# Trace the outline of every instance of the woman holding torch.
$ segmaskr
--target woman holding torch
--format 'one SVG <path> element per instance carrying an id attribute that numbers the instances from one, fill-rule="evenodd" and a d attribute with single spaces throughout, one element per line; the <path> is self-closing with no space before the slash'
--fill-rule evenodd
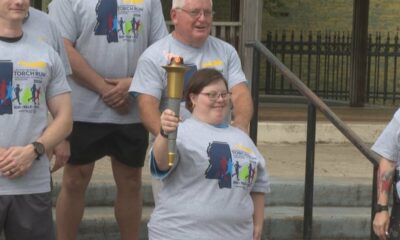
<path id="1" fill-rule="evenodd" d="M 165 240 L 192 239 L 233 239 L 250 240 L 261 239 L 264 217 L 264 194 L 269 192 L 269 182 L 268 175 L 265 169 L 265 160 L 247 134 L 237 128 L 224 123 L 230 104 L 230 94 L 226 81 L 221 73 L 214 69 L 200 69 L 191 79 L 185 95 L 186 101 L 186 107 L 193 115 L 182 123 L 171 109 L 166 109 L 161 116 L 161 130 L 154 143 L 151 155 L 151 170 L 153 175 L 163 180 L 164 185 L 159 195 L 159 201 L 151 217 L 149 224 L 149 239 L 161 239 Z M 177 130 L 177 155 L 173 166 L 168 166 L 168 134 Z"/>

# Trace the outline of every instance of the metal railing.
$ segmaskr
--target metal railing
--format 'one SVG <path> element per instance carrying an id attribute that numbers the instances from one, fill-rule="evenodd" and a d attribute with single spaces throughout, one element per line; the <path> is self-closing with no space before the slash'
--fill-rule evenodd
<path id="1" fill-rule="evenodd" d="M 351 32 L 312 32 L 306 33 L 293 31 L 289 32 L 284 31 L 282 32 L 268 33 L 265 42 L 266 47 L 297 75 L 302 80 L 319 96 L 325 99 L 339 100 L 346 101 L 349 99 L 349 82 L 351 78 L 351 47 L 352 39 Z M 394 105 L 400 102 L 400 74 L 397 73 L 400 66 L 400 44 L 398 34 L 385 34 L 377 33 L 375 34 L 369 34 L 368 41 L 367 73 L 366 86 L 366 102 L 373 104 Z M 296 90 L 287 82 L 283 81 L 282 77 L 267 63 L 263 63 L 262 72 L 264 81 L 259 83 L 266 94 L 290 95 L 297 95 Z"/>
<path id="2" fill-rule="evenodd" d="M 267 59 L 268 63 L 274 66 L 282 74 L 282 78 L 287 81 L 302 95 L 308 100 L 307 140 L 306 155 L 305 190 L 304 194 L 303 239 L 307 240 L 312 239 L 313 200 L 314 180 L 314 164 L 315 144 L 316 122 L 316 109 L 322 112 L 329 121 L 374 165 L 372 188 L 371 226 L 370 236 L 373 240 L 375 237 L 372 227 L 372 222 L 374 214 L 374 208 L 377 198 L 376 182 L 378 165 L 379 159 L 377 155 L 369 149 L 369 148 L 354 131 L 347 126 L 317 95 L 311 90 L 289 69 L 270 51 L 260 42 L 256 41 L 245 45 L 253 48 L 253 64 L 252 85 L 251 89 L 252 93 L 255 111 L 250 126 L 250 135 L 254 142 L 257 143 L 258 107 L 258 98 L 259 94 L 258 90 L 260 77 L 260 58 L 261 54 Z"/>

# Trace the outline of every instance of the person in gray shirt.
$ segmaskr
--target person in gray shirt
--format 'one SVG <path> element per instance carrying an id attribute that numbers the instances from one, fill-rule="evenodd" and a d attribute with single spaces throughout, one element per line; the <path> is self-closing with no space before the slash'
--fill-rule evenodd
<path id="1" fill-rule="evenodd" d="M 371 149 L 381 156 L 379 164 L 377 184 L 378 195 L 377 204 L 375 207 L 375 214 L 373 222 L 373 229 L 376 235 L 381 239 L 398 239 L 400 235 L 400 180 L 399 176 L 400 156 L 400 110 L 397 110 L 392 119 L 375 142 Z M 388 207 L 392 184 L 393 186 L 393 203 L 391 215 L 390 217 Z"/>
<path id="2" fill-rule="evenodd" d="M 161 179 L 164 184 L 159 194 L 159 201 L 152 214 L 148 226 L 150 240 L 184 240 L 188 239 L 205 240 L 211 239 L 216 240 L 235 239 L 246 240 L 260 240 L 264 221 L 264 194 L 270 191 L 270 185 L 264 159 L 252 141 L 245 132 L 225 122 L 231 100 L 227 82 L 218 70 L 205 68 L 194 74 L 189 83 L 186 94 L 186 107 L 193 115 L 182 123 L 172 110 L 168 109 L 164 110 L 160 117 L 161 129 L 155 140 L 151 153 L 151 171 L 154 177 Z M 177 130 L 177 156 L 172 168 L 168 164 L 168 134 Z"/>
<path id="3" fill-rule="evenodd" d="M 50 184 L 49 160 L 45 150 L 53 148 L 63 140 L 72 130 L 72 113 L 70 89 L 67 83 L 64 68 L 58 54 L 47 44 L 38 40 L 34 35 L 24 31 L 22 25 L 29 8 L 29 0 L 9 0 L 0 2 L 0 124 L 1 128 L 0 139 L 0 234 L 4 231 L 5 239 L 32 240 L 55 240 L 52 213 L 52 200 Z M 49 124 L 48 117 L 49 111 L 54 119 Z"/>
<path id="4" fill-rule="evenodd" d="M 115 202 L 115 216 L 119 227 L 121 239 L 139 239 L 142 203 L 141 192 L 141 173 L 148 144 L 148 133 L 139 118 L 136 102 L 127 92 L 136 70 L 137 60 L 146 48 L 166 35 L 167 31 L 160 0 L 53 0 L 49 6 L 49 14 L 60 29 L 70 61 L 73 73 L 68 79 L 72 90 L 73 112 L 73 131 L 69 138 L 71 149 L 71 155 L 64 169 L 62 185 L 57 201 L 56 212 L 57 234 L 58 239 L 77 239 L 79 225 L 84 211 L 85 192 L 90 181 L 96 161 L 110 155 L 113 174 L 117 187 L 117 194 Z"/>
<path id="5" fill-rule="evenodd" d="M 59 55 L 63 64 L 65 70 L 66 76 L 72 74 L 72 72 L 69 61 L 66 51 L 64 47 L 63 39 L 60 32 L 55 24 L 46 13 L 32 7 L 30 7 L 28 14 L 25 18 L 23 24 L 23 29 L 24 33 L 29 34 L 36 38 L 38 40 L 46 43 L 52 47 Z M 54 153 L 55 157 L 55 162 L 51 169 L 52 173 L 56 171 L 63 166 L 64 166 L 70 155 L 69 146 L 68 142 L 64 140 L 53 149 L 52 152 L 49 148 L 48 152 Z"/>
<path id="6" fill-rule="evenodd" d="M 221 71 L 228 82 L 229 89 L 232 93 L 233 120 L 232 124 L 248 133 L 248 127 L 253 111 L 253 106 L 250 92 L 247 85 L 247 81 L 245 75 L 242 70 L 240 59 L 235 49 L 229 44 L 210 35 L 213 19 L 212 0 L 172 0 L 171 19 L 174 25 L 174 31 L 148 48 L 139 59 L 137 70 L 131 85 L 129 91 L 137 96 L 139 109 L 141 118 L 145 126 L 154 137 L 158 134 L 160 127 L 159 116 L 166 106 L 166 88 L 167 84 L 166 73 L 162 66 L 167 65 L 171 57 L 176 56 L 181 56 L 186 66 L 190 69 L 185 75 L 185 83 L 191 77 L 189 76 L 199 69 L 212 67 Z M 159 201 L 157 195 L 161 184 L 157 181 L 152 182 L 154 198 L 156 203 Z M 181 116 L 189 116 L 188 112 L 182 107 Z M 226 119 L 230 119 L 229 115 Z"/>

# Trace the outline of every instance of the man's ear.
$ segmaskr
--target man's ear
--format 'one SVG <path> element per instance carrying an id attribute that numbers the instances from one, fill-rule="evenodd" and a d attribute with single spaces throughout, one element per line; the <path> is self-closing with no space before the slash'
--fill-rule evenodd
<path id="1" fill-rule="evenodd" d="M 177 23 L 177 10 L 175 9 L 171 9 L 170 12 L 170 16 L 171 20 L 174 25 Z"/>

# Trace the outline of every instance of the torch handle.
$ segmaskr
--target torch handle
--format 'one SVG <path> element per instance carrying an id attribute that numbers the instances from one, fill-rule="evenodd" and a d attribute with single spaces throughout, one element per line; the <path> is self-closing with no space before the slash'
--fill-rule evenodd
<path id="1" fill-rule="evenodd" d="M 168 166 L 173 166 L 176 156 L 176 145 L 177 131 L 173 131 L 175 132 L 170 132 L 168 135 Z M 179 117 L 180 107 L 181 98 L 169 98 L 168 101 L 167 106 L 170 110 L 174 111 L 177 117 Z"/>

